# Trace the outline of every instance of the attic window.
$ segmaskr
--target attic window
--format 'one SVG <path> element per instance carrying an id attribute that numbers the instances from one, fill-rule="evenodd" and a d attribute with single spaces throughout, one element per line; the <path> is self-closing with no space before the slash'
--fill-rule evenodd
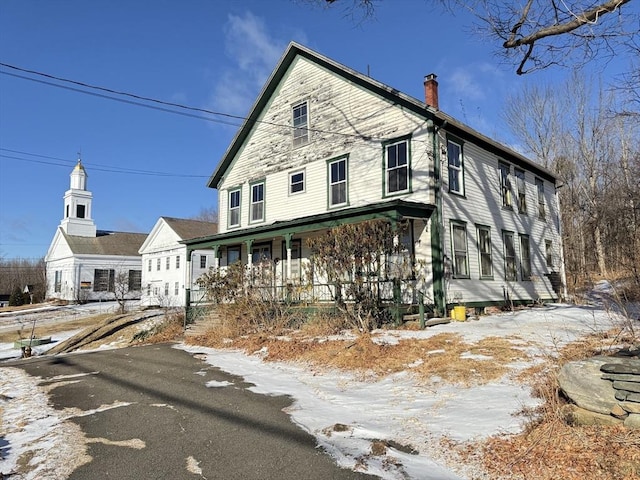
<path id="1" fill-rule="evenodd" d="M 293 146 L 295 147 L 303 145 L 307 143 L 309 139 L 308 136 L 308 109 L 307 102 L 303 102 L 293 106 L 292 112 L 293 126 Z"/>

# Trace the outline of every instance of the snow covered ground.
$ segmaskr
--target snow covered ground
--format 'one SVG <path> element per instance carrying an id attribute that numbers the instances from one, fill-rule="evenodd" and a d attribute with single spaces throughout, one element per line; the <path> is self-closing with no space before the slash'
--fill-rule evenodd
<path id="1" fill-rule="evenodd" d="M 515 433 L 521 430 L 524 420 L 518 413 L 525 407 L 537 404 L 528 388 L 515 382 L 512 375 L 529 366 L 537 353 L 549 354 L 556 348 L 587 334 L 612 328 L 623 320 L 613 313 L 593 306 L 556 305 L 482 317 L 476 321 L 458 322 L 431 327 L 423 331 L 379 330 L 377 341 L 393 343 L 403 338 L 425 338 L 446 332 L 456 333 L 473 342 L 489 336 L 516 337 L 528 340 L 523 346 L 533 355 L 531 361 L 513 364 L 511 373 L 492 383 L 468 388 L 450 385 L 436 378 L 429 383 L 419 383 L 411 376 L 411 365 L 403 372 L 378 379 L 343 372 L 312 369 L 296 363 L 262 362 L 261 351 L 249 356 L 240 352 L 184 345 L 176 346 L 201 357 L 209 363 L 254 385 L 251 390 L 261 394 L 290 396 L 294 403 L 286 410 L 300 427 L 316 437 L 319 445 L 335 458 L 339 465 L 377 475 L 385 479 L 408 479 L 436 480 L 482 478 L 474 465 L 461 465 L 440 442 L 444 438 L 462 442 L 481 440 L 489 436 Z M 59 452 L 74 427 L 71 421 L 48 405 L 46 393 L 38 385 L 37 380 L 26 375 L 20 369 L 3 367 L 0 371 L 0 404 L 4 418 L 0 440 L 0 452 L 7 451 L 0 464 L 0 473 L 12 470 L 18 457 L 26 451 L 35 451 L 37 455 L 46 455 L 48 465 L 67 461 Z M 228 383 L 210 383 L 209 388 L 242 388 Z M 37 469 L 22 478 L 28 479 L 43 478 Z M 372 445 L 386 445 L 386 451 L 372 453 Z M 23 425 L 21 429 L 7 429 L 8 420 L 14 425 Z M 78 442 L 85 441 L 83 434 L 77 433 Z M 67 478 L 61 469 L 59 476 L 46 478 Z"/>

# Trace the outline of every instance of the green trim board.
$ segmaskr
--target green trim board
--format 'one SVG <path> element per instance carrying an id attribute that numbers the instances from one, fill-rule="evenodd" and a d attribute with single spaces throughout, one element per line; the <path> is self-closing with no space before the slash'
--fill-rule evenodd
<path id="1" fill-rule="evenodd" d="M 392 221 L 398 221 L 404 218 L 417 218 L 426 219 L 430 218 L 435 208 L 433 205 L 399 200 L 386 201 L 360 207 L 346 208 L 325 213 L 301 218 L 227 232 L 210 236 L 180 241 L 187 246 L 187 251 L 191 251 L 225 245 L 232 245 L 250 239 L 257 241 L 269 239 L 278 236 L 286 237 L 286 235 L 329 229 L 340 225 L 382 218 Z"/>
<path id="2" fill-rule="evenodd" d="M 382 142 L 382 198 L 386 198 L 395 197 L 408 194 L 413 193 L 412 184 L 412 134 L 409 134 Z M 387 174 L 388 156 L 388 147 L 402 143 L 406 143 L 406 158 L 407 162 L 406 166 L 407 170 L 407 188 L 405 189 L 393 192 L 388 192 L 388 178 Z"/>
<path id="3" fill-rule="evenodd" d="M 405 109 L 434 122 L 441 128 L 445 128 L 460 138 L 467 140 L 515 164 L 523 166 L 555 184 L 556 180 L 555 175 L 518 153 L 467 126 L 448 115 L 427 105 L 423 102 L 330 59 L 295 42 L 291 42 L 273 71 L 253 105 L 248 116 L 239 129 L 207 183 L 209 188 L 218 188 L 219 184 L 238 153 L 243 147 L 245 140 L 261 117 L 265 108 L 270 104 L 272 96 L 277 92 L 283 79 L 299 56 L 336 75 L 388 101 L 392 104 Z"/>

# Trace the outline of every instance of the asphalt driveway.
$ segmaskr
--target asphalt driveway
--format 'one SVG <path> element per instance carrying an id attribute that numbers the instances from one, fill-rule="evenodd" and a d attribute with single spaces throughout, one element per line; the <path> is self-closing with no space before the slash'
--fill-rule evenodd
<path id="1" fill-rule="evenodd" d="M 93 460 L 77 469 L 69 478 L 73 480 L 118 479 L 244 479 L 278 480 L 295 479 L 361 479 L 373 477 L 337 467 L 332 459 L 316 447 L 315 439 L 294 424 L 282 410 L 292 403 L 288 397 L 260 395 L 247 390 L 250 385 L 207 364 L 195 356 L 168 344 L 164 344 L 85 353 L 35 358 L 11 364 L 23 369 L 30 375 L 42 377 L 41 386 L 51 385 L 50 399 L 56 409 L 74 408 L 88 413 L 72 417 L 88 438 L 88 453 Z M 73 382 L 59 382 L 60 376 L 78 375 Z"/>

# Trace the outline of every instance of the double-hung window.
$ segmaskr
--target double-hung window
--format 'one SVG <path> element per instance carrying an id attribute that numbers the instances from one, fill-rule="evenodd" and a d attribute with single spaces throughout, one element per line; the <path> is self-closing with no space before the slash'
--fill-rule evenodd
<path id="1" fill-rule="evenodd" d="M 301 193 L 305 191 L 305 171 L 300 171 L 293 173 L 289 174 L 289 193 L 292 194 Z"/>
<path id="2" fill-rule="evenodd" d="M 469 271 L 467 245 L 467 232 L 465 224 L 457 223 L 452 223 L 452 233 L 453 267 L 453 278 L 469 278 Z"/>
<path id="3" fill-rule="evenodd" d="M 552 241 L 548 240 L 545 240 L 545 258 L 547 267 L 551 267 L 551 269 L 554 265 L 553 258 L 553 245 Z"/>
<path id="4" fill-rule="evenodd" d="M 308 105 L 306 101 L 293 106 L 292 109 L 293 137 L 293 146 L 296 147 L 308 143 L 309 138 L 308 127 Z"/>
<path id="5" fill-rule="evenodd" d="M 501 194 L 502 202 L 502 206 L 505 208 L 512 208 L 512 194 L 510 174 L 510 168 L 509 164 L 499 163 L 500 181 Z"/>
<path id="6" fill-rule="evenodd" d="M 347 156 L 339 159 L 328 162 L 329 190 L 329 207 L 335 207 L 345 205 L 347 204 L 347 177 L 348 173 Z"/>
<path id="7" fill-rule="evenodd" d="M 152 270 L 152 261 L 150 258 L 148 261 L 148 272 L 151 272 Z"/>
<path id="8" fill-rule="evenodd" d="M 252 184 L 251 191 L 250 216 L 251 222 L 259 222 L 264 220 L 264 205 L 265 183 L 263 182 Z"/>
<path id="9" fill-rule="evenodd" d="M 175 268 L 178 269 L 180 268 L 180 255 L 177 255 L 175 259 Z"/>
<path id="10" fill-rule="evenodd" d="M 464 185 L 463 164 L 462 149 L 461 145 L 448 139 L 447 145 L 448 167 L 448 180 L 449 192 L 461 195 L 464 195 Z"/>
<path id="11" fill-rule="evenodd" d="M 409 144 L 408 139 L 385 145 L 385 154 L 386 194 L 395 194 L 408 192 L 410 188 L 409 181 L 410 170 L 409 159 Z"/>
<path id="12" fill-rule="evenodd" d="M 531 279 L 531 263 L 530 244 L 529 235 L 520 235 L 520 254 L 521 274 L 521 278 L 524 282 Z"/>
<path id="13" fill-rule="evenodd" d="M 161 270 L 161 259 L 159 258 L 157 258 L 156 265 L 156 270 L 159 271 Z"/>
<path id="14" fill-rule="evenodd" d="M 207 256 L 205 255 L 200 255 L 200 268 L 203 269 L 207 268 Z"/>
<path id="15" fill-rule="evenodd" d="M 503 234 L 504 251 L 505 273 L 505 280 L 510 281 L 516 281 L 517 279 L 516 254 L 515 249 L 514 236 L 513 232 L 508 232 L 506 230 Z"/>
<path id="16" fill-rule="evenodd" d="M 516 178 L 517 194 L 517 200 L 518 212 L 522 214 L 527 214 L 526 193 L 525 172 L 519 169 L 515 169 L 514 174 Z"/>
<path id="17" fill-rule="evenodd" d="M 480 279 L 493 278 L 491 231 L 489 227 L 483 226 L 477 226 L 477 237 L 479 257 L 480 275 Z"/>
<path id="18" fill-rule="evenodd" d="M 174 289 L 174 294 L 176 297 L 179 293 L 179 282 L 175 282 Z"/>
<path id="19" fill-rule="evenodd" d="M 233 227 L 240 226 L 240 218 L 241 196 L 241 189 L 237 189 L 229 192 L 229 208 L 228 221 L 229 227 Z"/>
<path id="20" fill-rule="evenodd" d="M 166 257 L 166 270 L 169 270 L 170 268 L 170 257 Z"/>
<path id="21" fill-rule="evenodd" d="M 545 219 L 545 201 L 544 182 L 542 179 L 536 178 L 535 181 L 537 193 L 538 215 L 540 219 Z"/>

